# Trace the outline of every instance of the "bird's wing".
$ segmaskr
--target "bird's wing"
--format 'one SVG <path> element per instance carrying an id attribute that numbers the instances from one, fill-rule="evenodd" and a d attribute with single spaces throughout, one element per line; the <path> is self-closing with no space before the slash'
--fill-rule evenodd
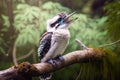
<path id="1" fill-rule="evenodd" d="M 50 49 L 49 50 L 46 55 L 45 55 L 43 59 L 41 59 L 41 62 L 45 62 L 54 57 L 55 51 L 58 47 L 60 43 L 60 41 L 59 43 L 60 37 L 59 36 L 55 36 L 53 37 L 52 35 L 52 40 Z M 53 35 L 54 35 L 54 34 L 53 33 Z"/>
<path id="2" fill-rule="evenodd" d="M 40 58 L 40 60 L 44 57 L 49 50 L 51 45 L 51 38 L 53 33 L 51 32 L 47 32 L 43 34 L 40 40 L 40 42 L 38 50 L 38 55 Z"/>

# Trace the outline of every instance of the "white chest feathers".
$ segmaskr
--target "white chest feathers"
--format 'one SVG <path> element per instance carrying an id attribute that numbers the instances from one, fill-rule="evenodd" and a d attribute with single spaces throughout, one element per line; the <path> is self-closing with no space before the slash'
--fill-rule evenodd
<path id="1" fill-rule="evenodd" d="M 56 42 L 58 43 L 58 45 L 55 51 L 54 52 L 54 56 L 52 57 L 56 57 L 58 54 L 62 54 L 65 50 L 69 42 L 70 34 L 70 33 L 68 29 L 61 29 L 54 31 L 52 38 L 53 43 L 52 42 L 51 47 L 52 45 L 53 44 Z"/>

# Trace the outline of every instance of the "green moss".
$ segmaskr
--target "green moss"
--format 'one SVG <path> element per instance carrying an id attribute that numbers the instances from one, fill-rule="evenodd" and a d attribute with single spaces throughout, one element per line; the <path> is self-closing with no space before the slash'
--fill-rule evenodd
<path id="1" fill-rule="evenodd" d="M 92 62 L 90 61 L 89 63 L 85 63 L 81 64 L 81 74 L 79 78 L 81 80 L 116 80 L 116 78 L 117 78 L 120 71 L 118 69 L 118 65 L 119 65 L 117 57 L 117 55 L 111 51 L 112 50 L 106 49 L 96 48 L 95 51 L 101 51 L 103 54 L 103 56 L 101 60 Z"/>

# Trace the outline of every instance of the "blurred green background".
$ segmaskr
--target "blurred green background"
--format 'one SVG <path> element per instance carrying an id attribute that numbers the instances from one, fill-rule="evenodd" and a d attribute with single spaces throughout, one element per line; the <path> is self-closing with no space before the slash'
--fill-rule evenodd
<path id="1" fill-rule="evenodd" d="M 70 13 L 74 11 L 78 11 L 77 12 L 73 17 L 78 17 L 78 20 L 77 20 L 71 25 L 70 30 L 71 35 L 70 42 L 64 54 L 68 53 L 72 51 L 81 49 L 75 42 L 76 38 L 80 40 L 86 45 L 89 47 L 99 48 L 102 45 L 106 44 L 111 43 L 120 39 L 120 0 L 1 0 L 0 3 L 0 70 L 2 70 L 10 67 L 16 64 L 18 64 L 22 62 L 27 61 L 31 63 L 35 63 L 38 62 L 37 51 L 38 46 L 40 37 L 46 30 L 46 20 L 63 11 Z M 81 63 L 73 65 L 70 66 L 55 72 L 51 80 L 119 80 L 120 71 L 119 66 L 120 68 L 120 43 L 118 42 L 119 43 L 108 46 L 102 47 L 100 50 L 104 52 L 104 57 L 101 61 L 97 62 Z M 33 80 L 39 80 L 36 76 Z"/>

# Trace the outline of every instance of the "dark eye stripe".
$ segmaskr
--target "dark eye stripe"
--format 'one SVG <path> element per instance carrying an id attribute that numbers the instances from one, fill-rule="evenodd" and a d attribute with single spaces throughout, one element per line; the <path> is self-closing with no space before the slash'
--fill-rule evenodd
<path id="1" fill-rule="evenodd" d="M 52 27 L 53 27 L 63 19 L 61 18 L 60 18 L 55 22 L 50 25 Z"/>
<path id="2" fill-rule="evenodd" d="M 60 22 L 60 24 L 63 19 L 64 18 L 62 18 L 58 18 L 56 22 L 52 23 L 50 26 L 53 28 L 56 24 Z"/>
<path id="3" fill-rule="evenodd" d="M 59 22 L 57 21 L 53 23 L 49 26 L 53 27 Z"/>

